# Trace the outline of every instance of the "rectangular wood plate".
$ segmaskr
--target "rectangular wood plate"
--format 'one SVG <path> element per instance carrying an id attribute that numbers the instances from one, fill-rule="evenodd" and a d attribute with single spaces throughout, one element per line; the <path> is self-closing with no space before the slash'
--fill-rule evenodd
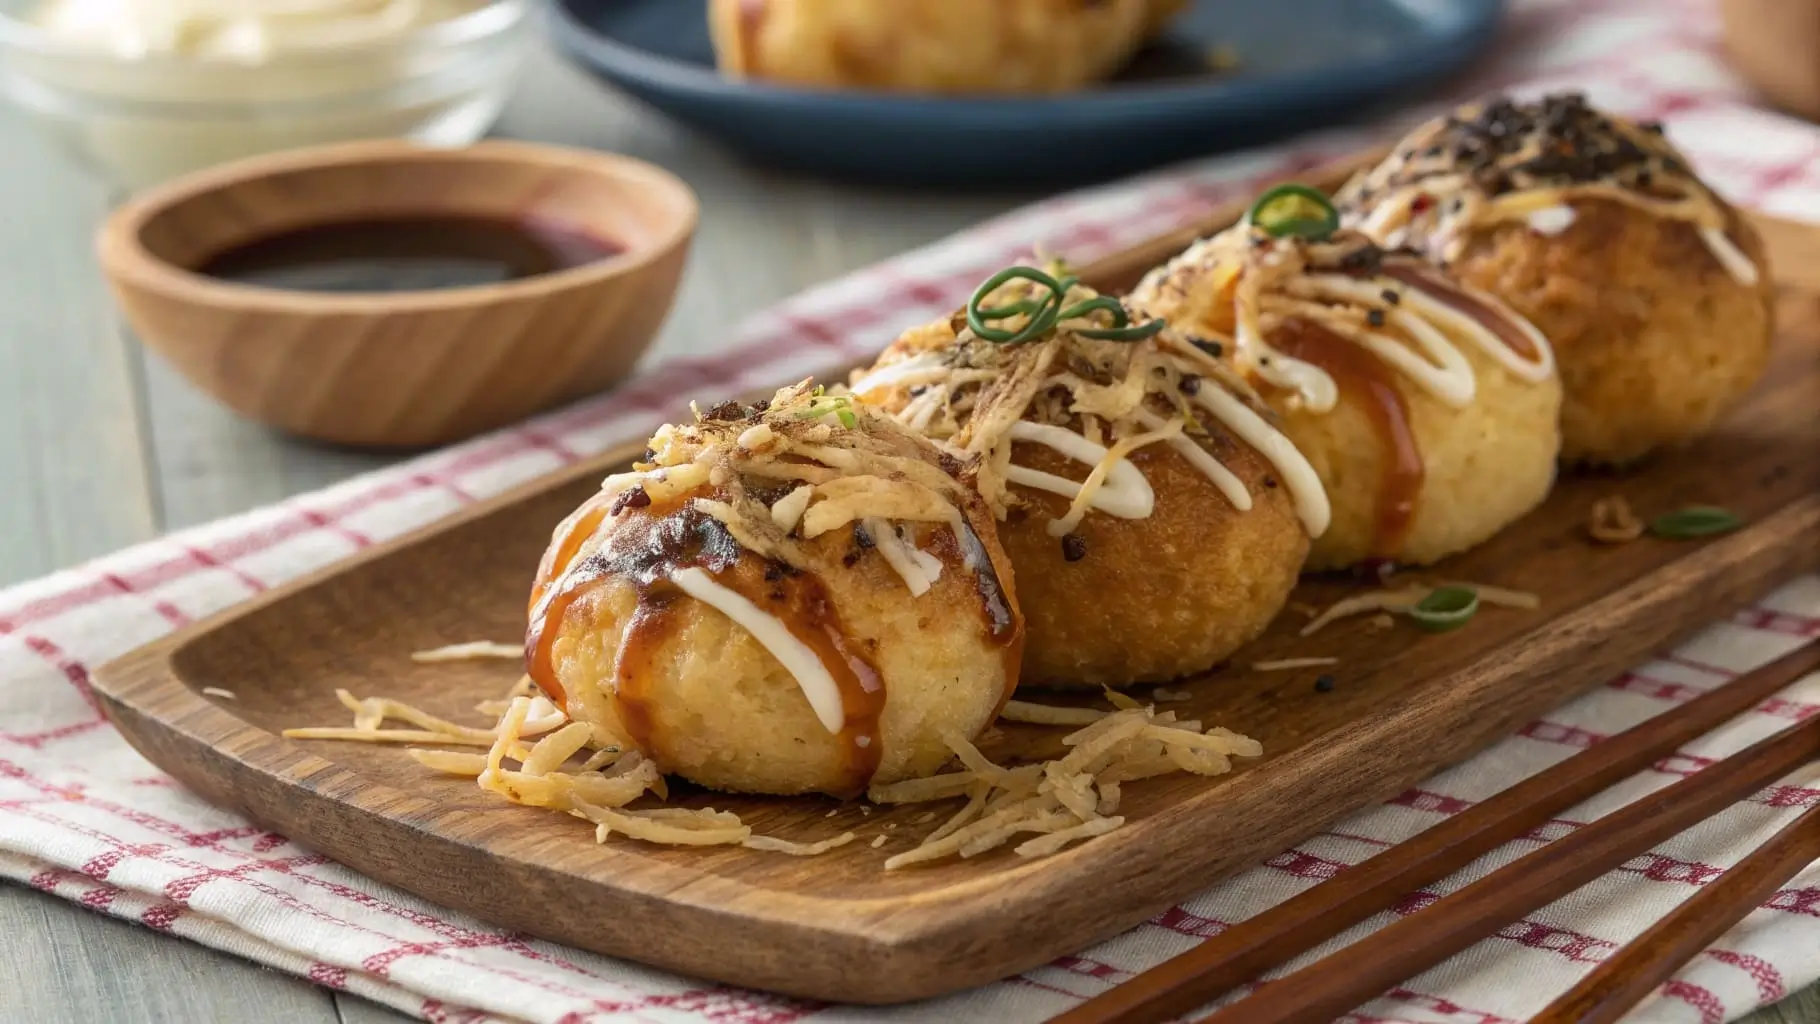
<path id="1" fill-rule="evenodd" d="M 731 808 L 762 832 L 809 840 L 852 830 L 891 838 L 878 850 L 864 840 L 808 860 L 736 848 L 676 849 L 617 839 L 598 846 L 585 822 L 511 804 L 418 766 L 396 747 L 282 740 L 283 727 L 347 723 L 333 690 L 392 696 L 467 722 L 477 701 L 499 696 L 518 674 L 509 663 L 413 664 L 409 652 L 458 641 L 520 637 L 530 576 L 555 523 L 642 448 L 642 439 L 292 584 L 106 665 L 95 680 L 112 720 L 140 751 L 192 789 L 369 875 L 460 911 L 560 942 L 716 980 L 827 1000 L 884 1003 L 927 997 L 1003 978 L 1114 934 L 1461 759 L 1816 563 L 1820 500 L 1820 228 L 1763 220 L 1783 289 L 1774 366 L 1736 416 L 1698 445 L 1623 475 L 1566 475 L 1547 504 L 1483 547 L 1442 566 L 1437 574 L 1539 592 L 1540 611 L 1487 610 L 1458 633 L 1374 632 L 1355 619 L 1302 642 L 1292 613 L 1245 653 L 1245 661 L 1320 653 L 1341 657 L 1334 692 L 1317 693 L 1310 672 L 1260 673 L 1236 667 L 1188 684 L 1187 714 L 1258 737 L 1267 755 L 1222 778 L 1166 777 L 1127 787 L 1124 828 L 1048 859 L 1026 862 L 1006 852 L 885 874 L 881 863 L 934 828 L 925 806 L 867 809 L 826 800 L 687 795 L 683 804 Z M 1725 504 L 1748 520 L 1744 530 L 1705 542 L 1593 547 L 1583 533 L 1590 504 L 1614 493 L 1647 514 L 1693 503 Z M 1240 213 L 1232 208 L 1089 268 L 1086 278 L 1112 290 Z M 1055 756 L 1063 729 L 1004 725 L 985 749 L 1001 760 Z M 1295 597 L 1323 607 L 1351 585 L 1314 578 Z M 204 686 L 234 691 L 231 702 L 202 695 Z"/>

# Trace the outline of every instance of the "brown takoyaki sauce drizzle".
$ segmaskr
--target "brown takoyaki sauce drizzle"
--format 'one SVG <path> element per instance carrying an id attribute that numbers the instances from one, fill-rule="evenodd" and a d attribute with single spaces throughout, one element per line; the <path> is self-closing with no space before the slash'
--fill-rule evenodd
<path id="1" fill-rule="evenodd" d="M 1379 271 L 1385 276 L 1398 280 L 1471 318 L 1494 335 L 1521 358 L 1530 362 L 1540 358 L 1541 354 L 1530 337 L 1521 330 L 1508 314 L 1490 306 L 1475 296 L 1434 275 L 1411 266 L 1392 261 L 1385 264 Z"/>
<path id="2" fill-rule="evenodd" d="M 740 69 L 746 76 L 757 76 L 760 72 L 760 38 L 769 15 L 769 0 L 739 0 L 737 26 Z"/>
<path id="3" fill-rule="evenodd" d="M 608 577 L 621 577 L 647 590 L 678 568 L 695 565 L 716 573 L 738 562 L 742 549 L 719 522 L 691 508 L 671 506 L 622 522 L 601 548 L 575 563 L 546 576 L 555 582 L 541 586 L 541 595 L 531 609 L 527 631 L 527 673 L 551 701 L 562 704 L 566 698 L 554 665 L 553 650 L 563 619 L 573 603 Z"/>
<path id="4" fill-rule="evenodd" d="M 616 714 L 628 740 L 639 750 L 654 750 L 655 724 L 650 708 L 649 683 L 657 671 L 652 659 L 673 631 L 677 618 L 672 614 L 673 606 L 685 596 L 665 582 L 649 587 L 641 587 L 636 607 L 627 621 L 616 653 L 613 698 Z"/>
<path id="5" fill-rule="evenodd" d="M 971 525 L 963 521 L 959 538 L 950 530 L 938 530 L 931 543 L 931 550 L 946 563 L 958 560 L 973 568 L 972 573 L 983 619 L 990 636 L 1001 648 L 1005 684 L 994 718 L 1012 697 L 1021 668 L 1025 637 L 1022 620 L 1013 613 L 1009 598 L 993 567 L 985 547 Z"/>
<path id="6" fill-rule="evenodd" d="M 1385 458 L 1379 490 L 1373 548 L 1374 554 L 1385 557 L 1394 554 L 1409 530 L 1425 476 L 1425 467 L 1411 424 L 1408 406 L 1388 367 L 1371 352 L 1339 336 L 1318 323 L 1297 317 L 1288 319 L 1272 334 L 1271 343 L 1282 353 L 1319 367 L 1333 378 L 1342 394 L 1353 395 L 1378 432 Z"/>

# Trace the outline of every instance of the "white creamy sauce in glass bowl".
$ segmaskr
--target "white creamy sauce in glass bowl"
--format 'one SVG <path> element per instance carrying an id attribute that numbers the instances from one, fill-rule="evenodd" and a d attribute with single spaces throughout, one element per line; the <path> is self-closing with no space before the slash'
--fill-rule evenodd
<path id="1" fill-rule="evenodd" d="M 295 147 L 360 139 L 403 138 L 430 145 L 466 145 L 481 136 L 502 108 L 524 50 L 533 0 L 0 0 L 0 11 L 19 27 L 6 33 L 2 86 L 64 144 L 119 185 L 133 189 L 223 161 Z"/>
<path id="2" fill-rule="evenodd" d="M 37 13 L 36 24 L 60 40 L 131 59 L 156 53 L 256 63 L 282 51 L 330 49 L 394 39 L 418 28 L 471 11 L 477 4 L 463 0 L 51 0 Z"/>

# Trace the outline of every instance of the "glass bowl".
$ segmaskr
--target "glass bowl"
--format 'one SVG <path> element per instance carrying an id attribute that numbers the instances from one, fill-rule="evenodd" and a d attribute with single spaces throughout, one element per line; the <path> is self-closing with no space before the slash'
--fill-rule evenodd
<path id="1" fill-rule="evenodd" d="M 384 37 L 328 48 L 273 49 L 254 58 L 155 52 L 127 55 L 91 45 L 78 45 L 35 25 L 29 16 L 47 0 L 0 0 L 0 89 L 81 159 L 117 185 L 133 190 L 203 167 L 247 156 L 314 144 L 374 138 L 402 138 L 433 146 L 461 146 L 481 137 L 502 109 L 525 48 L 533 0 L 487 0 L 470 11 Z"/>

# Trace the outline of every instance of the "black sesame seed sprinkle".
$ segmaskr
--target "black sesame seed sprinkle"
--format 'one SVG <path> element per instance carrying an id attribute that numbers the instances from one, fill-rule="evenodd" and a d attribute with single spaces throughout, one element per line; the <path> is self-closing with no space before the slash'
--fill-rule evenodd
<path id="1" fill-rule="evenodd" d="M 1328 674 L 1321 674 L 1316 679 L 1314 685 L 1316 691 L 1322 693 L 1328 693 L 1333 691 L 1335 687 L 1335 680 L 1333 676 Z"/>
<path id="2" fill-rule="evenodd" d="M 1386 322 L 1386 315 L 1384 310 L 1376 308 L 1368 310 L 1367 317 L 1367 321 L 1370 326 L 1375 327 L 1383 327 Z"/>
<path id="3" fill-rule="evenodd" d="M 1178 383 L 1179 390 L 1184 394 L 1192 396 L 1198 393 L 1201 387 L 1202 378 L 1195 374 L 1183 374 Z"/>
<path id="4" fill-rule="evenodd" d="M 1279 485 L 1278 481 L 1274 475 L 1266 474 L 1262 480 L 1264 486 L 1268 489 L 1276 489 Z"/>
<path id="5" fill-rule="evenodd" d="M 1087 553 L 1087 545 L 1084 538 L 1074 533 L 1069 533 L 1060 540 L 1064 559 L 1069 562 L 1078 562 L 1085 558 Z"/>
<path id="6" fill-rule="evenodd" d="M 876 542 L 862 524 L 855 523 L 853 530 L 853 539 L 857 548 L 863 551 L 874 547 Z"/>
<path id="7" fill-rule="evenodd" d="M 1380 293 L 1383 300 L 1388 304 L 1394 306 L 1400 304 L 1401 296 L 1396 290 L 1387 288 Z"/>

